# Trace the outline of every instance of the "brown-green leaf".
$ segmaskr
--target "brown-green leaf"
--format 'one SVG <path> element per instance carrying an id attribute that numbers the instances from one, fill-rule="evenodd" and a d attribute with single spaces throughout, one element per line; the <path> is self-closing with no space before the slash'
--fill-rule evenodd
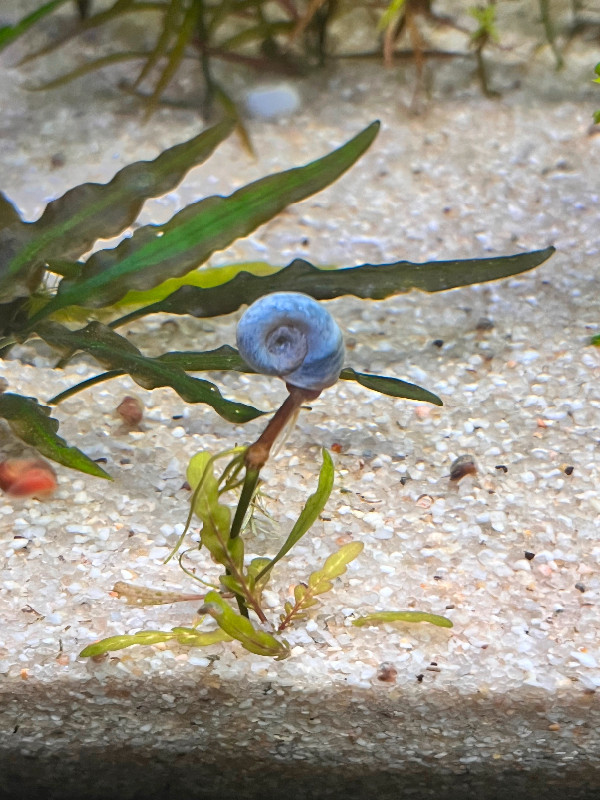
<path id="1" fill-rule="evenodd" d="M 50 416 L 50 408 L 39 404 L 35 398 L 4 392 L 0 397 L 0 417 L 6 420 L 15 434 L 42 454 L 60 464 L 99 477 L 112 480 L 110 475 L 78 449 L 67 445 L 64 439 L 56 434 L 60 423 Z"/>
<path id="2" fill-rule="evenodd" d="M 273 635 L 264 631 L 256 630 L 249 619 L 238 614 L 229 606 L 217 592 L 211 591 L 206 595 L 205 604 L 198 612 L 210 614 L 225 633 L 237 640 L 249 651 L 258 655 L 274 657 L 278 660 L 283 660 L 290 655 L 289 647 L 285 641 L 276 639 Z"/>
<path id="3" fill-rule="evenodd" d="M 167 224 L 146 226 L 137 230 L 131 238 L 124 240 L 117 248 L 97 252 L 87 260 L 78 278 L 61 280 L 57 294 L 30 322 L 34 322 L 65 306 L 74 305 L 97 308 L 109 305 L 122 297 L 131 289 L 146 289 L 156 285 L 168 277 L 183 275 L 203 263 L 214 251 L 222 249 L 239 237 L 244 236 L 274 216 L 289 204 L 303 199 L 329 185 L 347 170 L 371 144 L 379 129 L 379 123 L 375 122 L 337 150 L 302 167 L 275 174 L 245 186 L 227 197 L 214 196 L 189 206 L 177 214 Z"/>
<path id="4" fill-rule="evenodd" d="M 187 403 L 206 403 L 214 408 L 223 418 L 233 422 L 244 422 L 255 418 L 264 413 L 252 407 L 225 399 L 215 385 L 207 381 L 188 376 L 180 367 L 167 364 L 159 359 L 144 356 L 137 348 L 126 339 L 99 322 L 92 322 L 83 329 L 72 331 L 57 323 L 45 322 L 36 326 L 36 333 L 49 344 L 67 353 L 77 350 L 81 350 L 90 354 L 102 365 L 113 370 L 121 370 L 129 374 L 136 383 L 144 388 L 149 389 L 168 386 L 174 389 Z"/>
<path id="5" fill-rule="evenodd" d="M 357 627 L 374 626 L 381 624 L 398 622 L 417 623 L 426 622 L 439 627 L 449 628 L 453 628 L 453 623 L 446 617 L 425 612 L 413 611 L 381 611 L 365 615 L 354 620 L 352 624 Z"/>
<path id="6" fill-rule="evenodd" d="M 501 257 L 415 263 L 406 261 L 377 265 L 366 264 L 355 267 L 336 269 L 320 269 L 299 258 L 272 275 L 259 276 L 246 272 L 241 272 L 229 282 L 209 288 L 183 286 L 162 300 L 132 312 L 115 325 L 152 313 L 187 314 L 201 318 L 228 314 L 270 292 L 295 291 L 307 294 L 318 300 L 326 300 L 345 295 L 379 300 L 415 289 L 432 293 L 468 285 L 506 278 L 532 269 L 547 260 L 555 251 L 554 246 L 542 250 Z"/>
<path id="7" fill-rule="evenodd" d="M 49 203 L 40 219 L 33 223 L 16 222 L 0 233 L 0 243 L 6 249 L 0 249 L 0 296 L 11 298 L 22 292 L 31 271 L 55 260 L 59 263 L 80 257 L 100 238 L 109 238 L 118 234 L 136 219 L 146 199 L 163 195 L 177 185 L 191 168 L 205 160 L 231 132 L 233 124 L 225 120 L 190 140 L 166 150 L 152 161 L 141 161 L 126 166 L 107 184 L 85 183 L 70 190 L 59 198 Z"/>

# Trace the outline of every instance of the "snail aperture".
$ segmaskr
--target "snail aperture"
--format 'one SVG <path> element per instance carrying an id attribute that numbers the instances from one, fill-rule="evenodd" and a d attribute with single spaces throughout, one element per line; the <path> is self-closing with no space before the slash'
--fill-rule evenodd
<path id="1" fill-rule="evenodd" d="M 332 385 L 338 380 L 345 356 L 345 350 L 341 331 L 332 316 L 310 296 L 295 292 L 276 292 L 261 297 L 248 308 L 242 316 L 237 327 L 237 344 L 241 357 L 257 372 L 281 377 L 291 386 L 318 392 Z"/>

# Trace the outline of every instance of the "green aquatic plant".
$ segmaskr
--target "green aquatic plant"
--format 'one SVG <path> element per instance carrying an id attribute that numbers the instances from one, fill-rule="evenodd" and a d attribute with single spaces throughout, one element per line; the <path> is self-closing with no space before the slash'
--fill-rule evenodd
<path id="1" fill-rule="evenodd" d="M 274 568 L 307 533 L 323 511 L 334 485 L 334 464 L 327 450 L 321 450 L 323 459 L 316 490 L 308 499 L 282 546 L 272 558 L 245 558 L 244 534 L 247 527 L 249 512 L 256 494 L 261 469 L 269 458 L 271 447 L 286 425 L 293 419 L 303 400 L 314 400 L 337 380 L 344 355 L 344 346 L 340 330 L 328 312 L 313 299 L 300 293 L 285 292 L 266 295 L 254 303 L 242 316 L 237 329 L 238 345 L 246 360 L 262 374 L 277 376 L 285 381 L 289 396 L 255 442 L 247 447 L 237 447 L 216 455 L 201 451 L 190 462 L 186 475 L 193 492 L 187 524 L 171 555 L 179 554 L 179 564 L 187 575 L 209 589 L 204 596 L 195 624 L 188 628 L 175 628 L 168 632 L 144 631 L 128 636 L 110 637 L 85 648 L 80 655 L 94 656 L 135 644 L 152 644 L 173 639 L 188 646 L 202 646 L 216 643 L 215 636 L 236 640 L 250 652 L 280 660 L 290 655 L 290 647 L 282 635 L 289 626 L 305 618 L 310 609 L 318 605 L 320 596 L 333 589 L 333 581 L 344 574 L 348 566 L 364 549 L 361 541 L 348 542 L 330 555 L 321 567 L 295 586 L 290 600 L 283 600 L 278 623 L 270 619 L 263 608 L 262 597 Z M 219 578 L 208 581 L 183 565 L 183 558 L 199 548 L 191 547 L 181 551 L 194 514 L 201 522 L 199 547 L 207 550 L 213 562 L 224 570 Z M 198 598 L 185 595 L 178 597 L 122 585 L 114 590 L 137 604 L 148 602 L 152 604 Z M 450 620 L 436 615 L 414 612 L 396 613 L 392 620 L 424 621 L 444 627 L 452 627 Z M 211 617 L 219 630 L 195 632 L 206 617 Z M 234 513 L 223 497 L 232 492 L 239 495 Z M 373 624 L 383 619 L 381 613 L 363 619 Z M 230 456 L 226 466 L 217 473 L 217 461 Z M 229 603 L 235 598 L 237 610 Z"/>
<path id="2" fill-rule="evenodd" d="M 417 264 L 406 262 L 322 270 L 301 259 L 283 267 L 261 264 L 239 264 L 212 270 L 203 266 L 211 254 L 247 234 L 288 206 L 326 187 L 346 171 L 374 141 L 380 123 L 373 123 L 340 148 L 306 165 L 262 178 L 226 196 L 208 197 L 184 208 L 164 224 L 142 226 L 113 249 L 101 249 L 81 260 L 99 239 L 107 239 L 125 231 L 135 220 L 145 200 L 171 190 L 191 167 L 203 161 L 230 133 L 234 123 L 225 120 L 187 142 L 174 146 L 151 161 L 127 165 L 107 184 L 82 184 L 49 203 L 39 220 L 25 223 L 8 199 L 0 195 L 0 357 L 6 357 L 14 345 L 40 338 L 57 352 L 57 369 L 77 353 L 85 353 L 103 368 L 96 375 L 45 401 L 21 395 L 10 387 L 0 397 L 0 414 L 16 435 L 56 462 L 100 477 L 111 478 L 105 470 L 59 436 L 51 408 L 79 391 L 126 373 L 142 388 L 170 387 L 187 402 L 209 404 L 222 418 L 241 424 L 267 412 L 224 397 L 215 384 L 191 374 L 208 371 L 254 372 L 236 350 L 226 345 L 211 351 L 180 351 L 149 357 L 116 330 L 131 320 L 159 312 L 206 318 L 230 313 L 272 291 L 300 291 L 319 299 L 329 299 L 350 293 L 362 298 L 381 299 L 416 288 L 429 293 L 514 275 L 537 266 L 552 254 L 553 248 L 510 256 Z M 442 405 L 432 392 L 395 378 L 364 374 L 345 367 L 339 376 L 387 395 Z"/>

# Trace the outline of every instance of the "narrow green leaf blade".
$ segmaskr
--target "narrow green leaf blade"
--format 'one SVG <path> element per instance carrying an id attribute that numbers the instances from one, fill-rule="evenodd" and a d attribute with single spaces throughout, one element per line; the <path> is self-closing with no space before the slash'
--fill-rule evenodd
<path id="1" fill-rule="evenodd" d="M 132 237 L 123 241 L 116 249 L 97 252 L 89 258 L 79 277 L 73 280 L 63 279 L 59 285 L 57 294 L 38 315 L 45 316 L 68 305 L 82 305 L 88 307 L 102 307 L 117 301 L 131 289 L 149 289 L 168 277 L 182 275 L 200 265 L 215 251 L 226 247 L 237 238 L 244 236 L 274 216 L 291 203 L 299 201 L 324 188 L 344 173 L 371 144 L 380 127 L 376 121 L 351 140 L 333 152 L 304 166 L 272 175 L 245 186 L 227 197 L 214 196 L 187 207 L 164 225 L 146 226 L 137 230 Z"/>
<path id="2" fill-rule="evenodd" d="M 219 628 L 212 631 L 201 632 L 193 628 L 175 627 L 172 630 L 178 643 L 190 647 L 204 647 L 223 642 L 233 640 L 231 637 Z"/>
<path id="3" fill-rule="evenodd" d="M 222 598 L 217 592 L 211 591 L 206 595 L 206 602 L 199 612 L 209 614 L 214 618 L 221 629 L 230 636 L 238 641 L 250 652 L 263 656 L 273 657 L 277 660 L 283 660 L 291 654 L 287 643 L 277 639 L 269 633 L 255 629 L 250 620 L 236 613 Z"/>
<path id="4" fill-rule="evenodd" d="M 356 372 L 353 369 L 347 368 L 340 373 L 340 378 L 344 380 L 352 380 L 369 389 L 389 396 L 431 403 L 438 406 L 443 406 L 443 402 L 437 395 L 423 388 L 408 382 L 399 379 Z"/>
<path id="5" fill-rule="evenodd" d="M 233 422 L 244 422 L 255 418 L 264 413 L 252 407 L 226 400 L 213 383 L 188 376 L 179 366 L 166 364 L 159 359 L 143 356 L 138 349 L 125 338 L 98 322 L 92 322 L 83 329 L 72 331 L 57 323 L 47 322 L 36 326 L 36 333 L 49 344 L 67 353 L 76 350 L 83 350 L 91 355 L 106 368 L 113 370 L 122 370 L 128 373 L 136 383 L 146 389 L 150 389 L 167 386 L 172 388 L 188 403 L 205 403 L 213 407 L 223 418 Z"/>
<path id="6" fill-rule="evenodd" d="M 351 623 L 356 627 L 375 626 L 382 624 L 397 622 L 417 623 L 426 622 L 439 627 L 452 628 L 453 624 L 448 618 L 439 615 L 416 611 L 381 611 L 366 615 L 358 618 Z"/>
<path id="7" fill-rule="evenodd" d="M 0 50 L 2 49 L 22 35 L 41 19 L 49 14 L 61 5 L 68 1 L 66 0 L 51 0 L 21 19 L 16 24 L 4 26 L 0 29 Z"/>
<path id="8" fill-rule="evenodd" d="M 176 637 L 172 632 L 154 631 L 147 630 L 130 635 L 120 635 L 109 637 L 85 647 L 80 653 L 80 657 L 95 657 L 109 652 L 127 648 L 134 645 L 150 645 L 165 642 Z"/>
<path id="9" fill-rule="evenodd" d="M 313 525 L 323 510 L 332 491 L 334 480 L 334 465 L 328 450 L 322 449 L 323 462 L 320 472 L 317 489 L 307 500 L 304 507 L 285 542 L 275 557 L 261 571 L 257 576 L 257 580 L 261 579 L 266 574 L 280 561 Z"/>
<path id="10" fill-rule="evenodd" d="M 50 416 L 50 408 L 39 404 L 35 398 L 4 392 L 0 397 L 0 417 L 5 419 L 16 435 L 43 455 L 62 465 L 99 477 L 112 480 L 109 474 L 77 448 L 69 446 L 57 433 L 59 422 Z"/>
<path id="11" fill-rule="evenodd" d="M 190 140 L 166 150 L 153 160 L 136 162 L 121 169 L 108 184 L 86 183 L 72 189 L 48 204 L 41 218 L 36 222 L 25 225 L 19 222 L 13 235 L 27 233 L 28 241 L 15 251 L 12 247 L 7 261 L 0 261 L 0 293 L 4 293 L 10 284 L 16 292 L 15 283 L 21 285 L 31 270 L 55 260 L 59 263 L 78 258 L 100 238 L 109 238 L 118 234 L 134 221 L 148 198 L 162 195 L 174 188 L 191 168 L 204 161 L 231 132 L 233 124 L 225 120 Z M 78 274 L 66 280 L 79 280 Z"/>

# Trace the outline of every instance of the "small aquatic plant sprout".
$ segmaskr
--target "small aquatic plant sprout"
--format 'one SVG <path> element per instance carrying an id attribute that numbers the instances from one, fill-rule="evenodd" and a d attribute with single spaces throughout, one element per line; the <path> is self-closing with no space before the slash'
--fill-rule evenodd
<path id="1" fill-rule="evenodd" d="M 258 469 L 266 462 L 273 442 L 288 422 L 292 420 L 303 402 L 315 399 L 324 389 L 333 385 L 338 379 L 343 365 L 345 350 L 341 331 L 332 316 L 317 302 L 309 296 L 295 292 L 277 292 L 262 297 L 250 306 L 240 319 L 236 336 L 239 353 L 249 366 L 257 372 L 283 378 L 290 394 L 258 440 L 248 448 L 245 458 L 246 465 Z"/>

